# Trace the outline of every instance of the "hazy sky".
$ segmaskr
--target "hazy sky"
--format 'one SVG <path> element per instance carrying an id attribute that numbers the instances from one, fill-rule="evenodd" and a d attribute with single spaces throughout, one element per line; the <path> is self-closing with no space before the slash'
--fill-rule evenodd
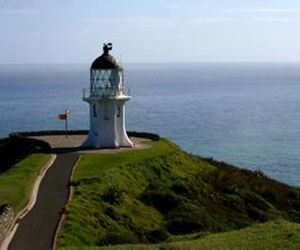
<path id="1" fill-rule="evenodd" d="M 300 0 L 181 0 L 53 0 L 0 0 L 0 63 L 88 63 L 101 53 L 103 42 L 110 41 L 114 43 L 114 54 L 124 62 L 186 62 L 209 61 L 300 61 Z"/>

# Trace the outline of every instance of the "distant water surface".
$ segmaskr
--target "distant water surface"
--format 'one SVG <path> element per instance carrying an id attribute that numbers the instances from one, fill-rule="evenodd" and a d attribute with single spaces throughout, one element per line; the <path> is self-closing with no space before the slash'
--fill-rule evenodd
<path id="1" fill-rule="evenodd" d="M 261 170 L 271 177 L 289 184 L 299 186 L 300 180 L 300 64 L 284 63 L 271 63 L 267 64 L 257 63 L 202 63 L 198 64 L 124 64 L 126 84 L 131 90 L 132 99 L 127 107 L 127 128 L 131 130 L 154 132 L 172 139 L 187 151 L 231 163 L 244 168 Z M 63 129 L 63 124 L 56 116 L 67 107 L 73 111 L 74 117 L 71 121 L 71 129 L 88 129 L 88 105 L 81 100 L 83 88 L 89 83 L 88 65 L 0 65 L 0 137 L 6 136 L 13 131 Z"/>

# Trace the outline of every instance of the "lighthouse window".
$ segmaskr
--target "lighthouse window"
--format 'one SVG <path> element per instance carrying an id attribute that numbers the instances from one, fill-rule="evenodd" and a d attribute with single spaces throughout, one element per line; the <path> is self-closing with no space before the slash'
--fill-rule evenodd
<path id="1" fill-rule="evenodd" d="M 93 106 L 93 117 L 97 117 L 96 105 L 94 103 Z"/>

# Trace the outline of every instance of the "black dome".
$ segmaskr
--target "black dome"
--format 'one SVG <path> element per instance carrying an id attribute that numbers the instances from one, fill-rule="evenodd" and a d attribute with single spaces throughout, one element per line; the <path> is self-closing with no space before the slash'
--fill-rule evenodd
<path id="1" fill-rule="evenodd" d="M 103 54 L 101 56 L 94 60 L 91 67 L 92 70 L 103 69 L 122 69 L 121 65 L 117 62 L 115 58 L 109 54 L 109 50 L 113 49 L 112 48 L 112 46 L 109 42 L 108 44 L 104 44 L 103 50 Z"/>

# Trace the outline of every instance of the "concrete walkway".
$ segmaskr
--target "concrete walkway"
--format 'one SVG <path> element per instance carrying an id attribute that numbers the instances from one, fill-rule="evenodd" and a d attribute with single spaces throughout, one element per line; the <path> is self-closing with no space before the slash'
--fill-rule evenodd
<path id="1" fill-rule="evenodd" d="M 57 225 L 61 216 L 62 210 L 67 201 L 69 193 L 69 188 L 68 186 L 73 165 L 75 164 L 79 156 L 77 153 L 67 153 L 63 154 L 58 154 L 56 160 L 47 172 L 40 185 L 36 203 L 32 210 L 22 219 L 19 222 L 19 226 L 8 248 L 10 250 L 51 250 Z"/>
<path id="2" fill-rule="evenodd" d="M 45 141 L 49 143 L 54 153 L 57 153 L 57 157 L 53 164 L 47 172 L 40 185 L 35 206 L 33 208 L 25 217 L 18 221 L 19 225 L 8 247 L 9 250 L 51 250 L 54 239 L 56 230 L 59 221 L 62 214 L 62 210 L 67 202 L 69 193 L 69 188 L 68 186 L 72 169 L 80 154 L 93 153 L 117 153 L 126 151 L 146 149 L 150 147 L 148 139 L 130 137 L 134 144 L 133 148 L 105 149 L 83 149 L 80 146 L 85 139 L 87 135 L 71 135 L 67 137 L 63 135 L 52 135 L 48 136 L 35 136 L 30 138 L 32 138 Z"/>

